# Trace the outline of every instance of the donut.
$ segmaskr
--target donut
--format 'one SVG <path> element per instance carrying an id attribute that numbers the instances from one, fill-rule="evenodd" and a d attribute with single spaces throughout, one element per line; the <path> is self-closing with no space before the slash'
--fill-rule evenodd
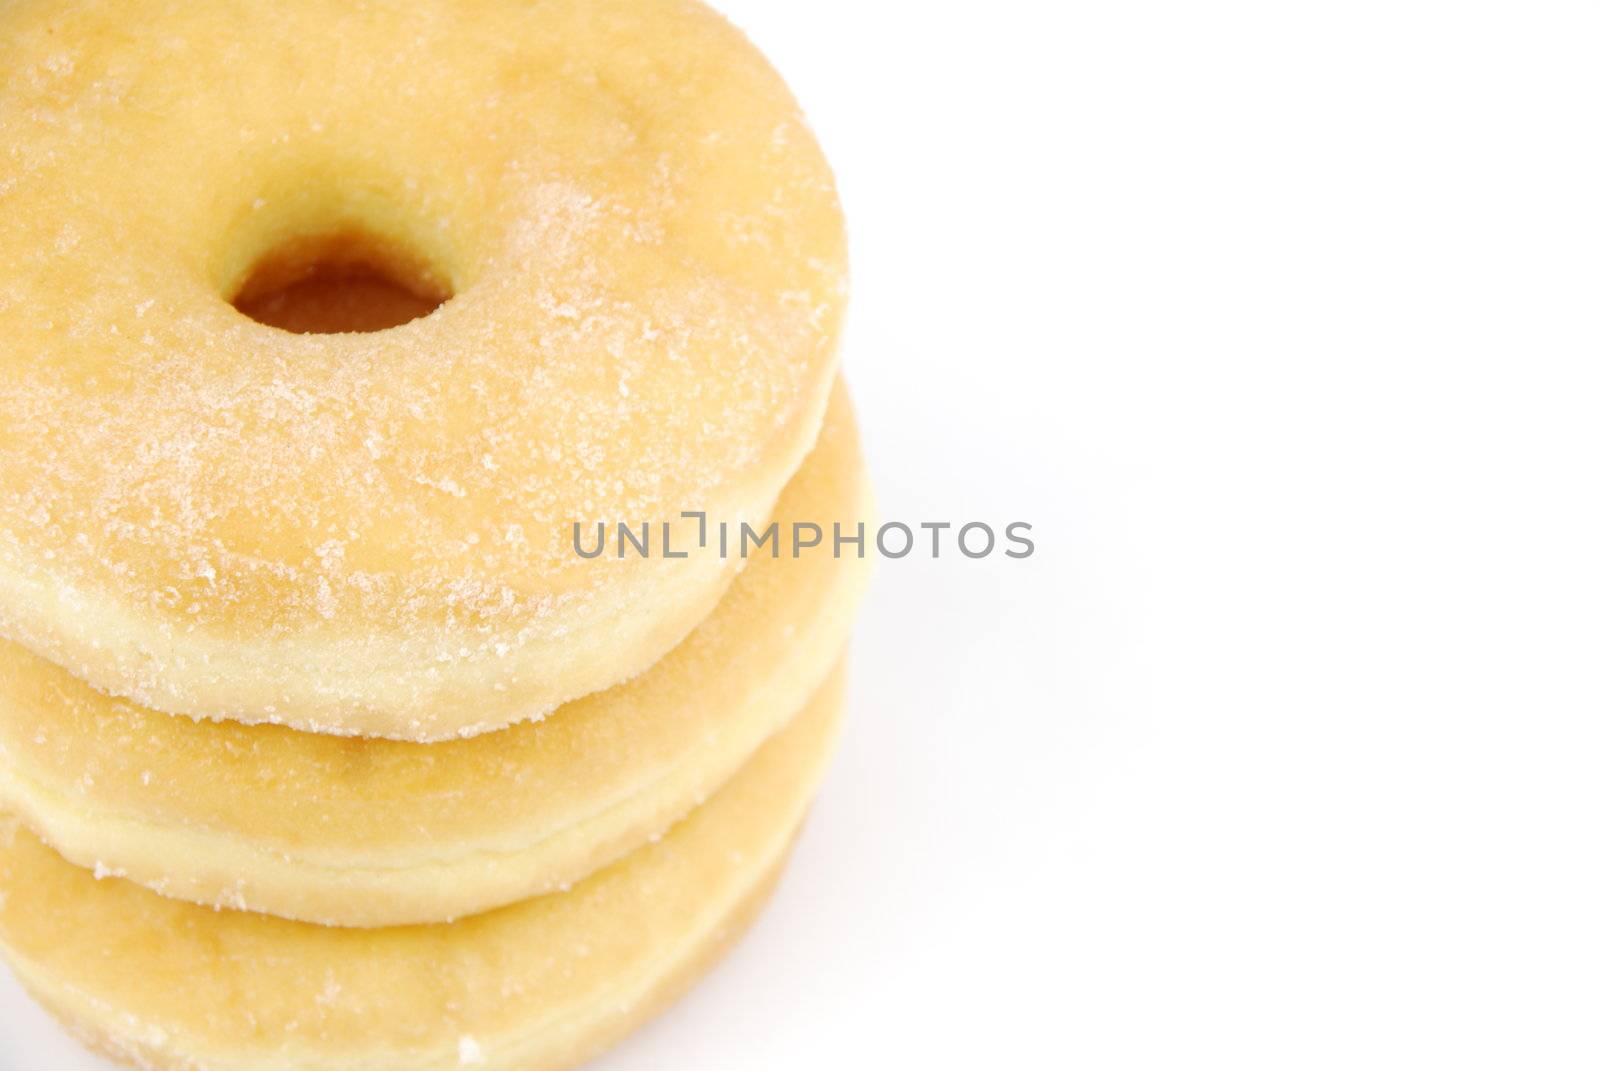
<path id="1" fill-rule="evenodd" d="M 0 6 L 0 544 L 0 634 L 111 695 L 168 713 L 427 742 L 503 727 L 636 676 L 688 634 L 731 582 L 734 563 L 691 541 L 660 554 L 660 526 L 690 511 L 759 525 L 816 437 L 835 370 L 846 279 L 845 231 L 829 166 L 785 85 L 746 38 L 693 0 L 374 0 L 368 3 L 100 0 L 64 4 L 21 1 Z M 258 310 L 317 272 L 360 270 L 394 282 L 430 312 L 376 331 L 288 331 Z M 656 554 L 575 554 L 574 527 L 656 524 Z"/>
<path id="2" fill-rule="evenodd" d="M 191 905 L 70 865 L 12 820 L 0 838 L 0 945 L 24 986 L 91 1046 L 145 1069 L 418 1071 L 468 1066 L 519 1071 L 568 1067 L 614 1041 L 662 1006 L 709 964 L 754 914 L 776 878 L 822 775 L 839 720 L 843 675 L 835 672 L 800 716 L 767 744 L 731 782 L 657 844 L 646 846 L 572 888 L 455 923 L 368 930 L 340 929 Z"/>
<path id="3" fill-rule="evenodd" d="M 754 556 L 708 619 L 644 675 L 564 705 L 547 718 L 471 739 L 425 744 L 312 735 L 280 727 L 191 721 L 110 699 L 17 645 L 0 643 L 0 805 L 24 818 L 53 848 L 78 865 L 131 879 L 168 896 L 332 925 L 379 926 L 451 920 L 566 886 L 658 834 L 722 784 L 814 691 L 842 650 L 869 569 L 865 559 L 823 548 L 795 557 Z M 781 497 L 774 516 L 780 521 L 838 522 L 851 531 L 866 518 L 868 493 L 854 422 L 843 385 L 837 387 L 818 444 Z"/>

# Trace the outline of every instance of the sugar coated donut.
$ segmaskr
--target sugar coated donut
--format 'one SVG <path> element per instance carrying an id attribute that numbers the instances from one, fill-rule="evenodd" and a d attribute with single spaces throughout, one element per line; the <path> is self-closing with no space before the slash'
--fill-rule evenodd
<path id="1" fill-rule="evenodd" d="M 836 672 L 797 720 L 761 749 L 727 786 L 665 837 L 566 891 L 451 924 L 366 930 L 332 928 L 183 904 L 119 879 L 101 880 L 61 859 L 14 822 L 0 836 L 0 945 L 25 986 L 90 1044 L 141 1067 L 219 1071 L 434 1071 L 466 1065 L 513 1071 L 565 1068 L 603 1047 L 657 1010 L 718 954 L 754 912 L 777 875 L 821 777 L 838 722 L 843 687 Z"/>
<path id="2" fill-rule="evenodd" d="M 432 744 L 335 738 L 277 727 L 189 721 L 109 699 L 17 645 L 0 643 L 0 805 L 20 815 L 55 849 L 77 865 L 140 882 L 169 896 L 340 926 L 378 926 L 458 918 L 570 884 L 658 834 L 722 784 L 803 705 L 841 653 L 868 569 L 866 560 L 820 551 L 793 557 L 754 557 L 710 616 L 662 660 L 632 681 L 563 705 L 544 720 L 469 739 Z M 854 526 L 866 518 L 868 493 L 853 419 L 841 384 L 816 447 L 780 498 L 774 519 Z"/>
<path id="3" fill-rule="evenodd" d="M 708 612 L 732 576 L 732 564 L 693 542 L 648 557 L 575 554 L 573 524 L 667 522 L 686 510 L 759 524 L 815 438 L 833 376 L 845 281 L 844 232 L 830 171 L 785 85 L 741 34 L 693 0 L 374 0 L 368 3 L 98 0 L 68 4 L 19 1 L 0 6 L 0 597 L 0 633 L 109 693 L 169 713 L 426 742 L 507 725 L 634 676 L 675 644 Z M 429 313 L 381 331 L 302 334 L 271 325 L 272 294 L 328 267 L 369 269 L 404 283 Z"/>

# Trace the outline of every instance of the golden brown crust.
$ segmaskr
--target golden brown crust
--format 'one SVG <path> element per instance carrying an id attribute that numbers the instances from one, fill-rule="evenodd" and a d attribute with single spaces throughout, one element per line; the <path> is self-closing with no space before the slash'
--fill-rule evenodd
<path id="1" fill-rule="evenodd" d="M 826 767 L 842 709 L 843 671 L 834 674 L 801 716 L 761 749 L 726 787 L 663 838 L 564 892 L 451 924 L 370 930 L 336 929 L 180 903 L 116 879 L 102 881 L 67 863 L 13 822 L 0 845 L 0 944 L 24 984 L 85 1037 L 135 1065 L 215 1071 L 300 1070 L 428 1071 L 467 1065 L 498 1071 L 533 1071 L 570 1066 L 649 1016 L 724 946 L 779 868 Z"/>
<path id="2" fill-rule="evenodd" d="M 542 1064 L 515 1065 L 514 1071 L 568 1071 L 600 1055 L 669 1009 L 722 961 L 753 925 L 772 898 L 788 864 L 791 852 L 786 849 L 782 856 L 712 932 L 702 946 L 665 974 L 648 994 L 572 1042 L 563 1051 L 549 1054 Z M 23 979 L 23 988 L 84 1046 L 105 1057 L 145 1071 L 206 1071 L 206 1067 L 183 1055 L 154 1048 L 74 1018 L 65 1005 L 54 1001 L 50 993 L 38 991 Z M 458 1039 L 457 1059 L 460 1064 L 461 1048 Z"/>
<path id="3" fill-rule="evenodd" d="M 573 883 L 660 832 L 720 786 L 803 703 L 838 657 L 866 578 L 867 562 L 820 547 L 797 558 L 754 558 L 710 617 L 660 662 L 629 683 L 565 705 L 545 720 L 470 739 L 429 745 L 315 736 L 277 727 L 189 721 L 111 700 L 16 645 L 0 644 L 0 799 L 67 859 L 180 898 L 334 925 L 379 926 L 459 918 Z M 779 520 L 853 524 L 866 518 L 868 491 L 854 419 L 841 383 L 817 446 L 779 501 Z"/>

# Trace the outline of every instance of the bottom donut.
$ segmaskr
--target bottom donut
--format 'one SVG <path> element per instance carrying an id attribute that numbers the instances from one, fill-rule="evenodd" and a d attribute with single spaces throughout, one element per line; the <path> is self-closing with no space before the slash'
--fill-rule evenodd
<path id="1" fill-rule="evenodd" d="M 842 714 L 844 672 L 841 664 L 791 724 L 764 745 L 730 783 L 667 834 L 562 893 L 544 896 L 453 923 L 368 930 L 337 929 L 172 901 L 122 879 L 101 880 L 61 859 L 14 819 L 0 819 L 0 946 L 26 988 L 90 1046 L 137 1067 L 178 1071 L 349 1071 L 422 1071 L 467 1067 L 519 1071 L 567 1068 L 599 1053 L 659 1011 L 714 963 L 760 909 L 778 877 L 824 771 Z"/>

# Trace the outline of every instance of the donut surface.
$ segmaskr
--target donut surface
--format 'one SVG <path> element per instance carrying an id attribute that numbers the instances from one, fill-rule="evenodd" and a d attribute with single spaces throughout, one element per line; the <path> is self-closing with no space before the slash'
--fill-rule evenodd
<path id="1" fill-rule="evenodd" d="M 93 1046 L 140 1067 L 224 1071 L 429 1071 L 468 1066 L 523 1071 L 566 1068 L 618 1039 L 669 1000 L 736 935 L 774 881 L 824 771 L 839 720 L 843 672 L 835 672 L 799 718 L 760 750 L 729 785 L 664 837 L 571 889 L 452 924 L 368 930 L 330 928 L 182 903 L 116 879 L 102 881 L 67 863 L 15 823 L 0 832 L 0 945 L 25 987 Z"/>
<path id="2" fill-rule="evenodd" d="M 278 727 L 190 721 L 109 699 L 17 645 L 0 643 L 0 805 L 16 813 L 69 861 L 196 902 L 342 926 L 380 926 L 458 918 L 568 885 L 657 835 L 724 783 L 813 693 L 844 646 L 869 567 L 867 560 L 821 547 L 795 557 L 754 556 L 710 616 L 658 663 L 632 681 L 563 705 L 545 719 L 465 740 L 426 744 L 319 736 Z M 868 490 L 848 398 L 839 384 L 816 447 L 779 500 L 774 519 L 856 528 L 868 511 Z"/>
<path id="3" fill-rule="evenodd" d="M 816 436 L 834 370 L 845 283 L 844 231 L 830 171 L 784 83 L 740 33 L 693 0 L 375 0 L 369 3 L 105 0 L 66 4 L 17 0 L 0 9 L 0 634 L 108 692 L 166 712 L 425 742 L 500 727 L 625 680 L 650 665 L 706 615 L 732 576 L 731 564 L 693 543 L 643 557 L 575 554 L 572 525 L 662 523 L 687 510 L 759 524 Z M 401 326 L 361 333 L 292 333 L 244 315 L 267 292 L 330 262 L 373 264 L 441 305 Z"/>

